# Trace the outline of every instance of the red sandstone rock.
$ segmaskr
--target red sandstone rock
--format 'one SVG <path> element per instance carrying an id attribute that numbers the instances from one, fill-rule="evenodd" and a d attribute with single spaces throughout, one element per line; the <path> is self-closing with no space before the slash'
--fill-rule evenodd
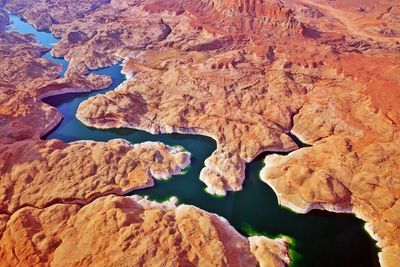
<path id="1" fill-rule="evenodd" d="M 60 118 L 54 112 L 34 98 L 62 91 L 66 88 L 98 89 L 108 81 L 82 77 L 90 69 L 106 66 L 126 58 L 124 70 L 131 79 L 114 92 L 92 98 L 80 106 L 79 117 L 87 124 L 102 127 L 133 127 L 155 132 L 193 132 L 212 135 L 220 145 L 207 161 L 201 177 L 207 184 L 211 192 L 223 193 L 227 190 L 239 190 L 243 179 L 244 162 L 252 160 L 260 151 L 289 151 L 297 147 L 288 135 L 290 131 L 312 146 L 282 157 L 270 156 L 262 178 L 274 187 L 282 202 L 294 209 L 303 211 L 316 207 L 337 211 L 352 211 L 368 222 L 369 231 L 383 249 L 380 259 L 383 266 L 399 266 L 399 186 L 396 174 L 399 147 L 398 136 L 400 118 L 398 106 L 399 68 L 398 5 L 392 1 L 324 1 L 310 0 L 288 1 L 224 1 L 220 0 L 186 1 L 112 1 L 100 5 L 90 1 L 75 2 L 71 5 L 47 5 L 47 1 L 11 1 L 6 4 L 7 9 L 19 13 L 37 27 L 48 28 L 63 40 L 52 52 L 57 55 L 65 55 L 71 62 L 65 79 L 47 82 L 58 74 L 58 67 L 37 57 L 42 49 L 29 37 L 7 33 L 0 56 L 6 60 L 17 57 L 16 51 L 25 51 L 15 68 L 22 71 L 19 77 L 13 70 L 0 80 L 3 107 L 1 121 L 5 134 L 0 137 L 3 143 L 38 136 Z M 32 130 L 30 125 L 19 130 L 31 118 L 47 118 L 43 128 Z M 257 248 L 264 242 L 258 242 L 251 250 L 262 260 Z M 27 66 L 33 61 L 37 64 L 34 73 Z M 35 88 L 32 95 L 20 91 Z M 15 44 L 20 50 L 9 49 L 9 44 Z M 61 21 L 60 14 L 71 14 Z M 21 105 L 9 105 L 13 99 Z M 19 91 L 11 98 L 10 90 Z M 18 111 L 14 116 L 9 110 Z"/>
<path id="2" fill-rule="evenodd" d="M 190 154 L 178 148 L 172 148 L 160 143 L 149 142 L 131 145 L 127 141 L 119 140 L 113 140 L 106 143 L 85 141 L 66 144 L 59 140 L 43 141 L 30 140 L 18 142 L 0 147 L 0 163 L 1 189 L 0 193 L 1 199 L 0 212 L 10 214 L 25 206 L 31 206 L 41 208 L 54 203 L 87 203 L 100 196 L 112 193 L 122 195 L 135 190 L 153 185 L 153 178 L 160 179 L 166 179 L 172 175 L 179 174 L 190 162 Z"/>
<path id="3" fill-rule="evenodd" d="M 173 203 L 156 203 L 137 197 L 123 197 L 110 196 L 99 198 L 85 206 L 74 204 L 56 204 L 43 209 L 28 207 L 20 210 L 13 214 L 5 225 L 0 221 L 0 229 L 4 229 L 0 239 L 0 257 L 4 266 L 28 265 L 47 266 L 85 266 L 89 265 L 102 266 L 216 266 L 256 266 L 258 259 L 262 263 L 272 263 L 267 266 L 281 266 L 285 263 L 280 258 L 287 260 L 287 251 L 283 244 L 263 237 L 260 241 L 251 238 L 250 242 L 231 227 L 224 218 L 206 212 L 192 206 L 182 205 L 175 207 Z"/>

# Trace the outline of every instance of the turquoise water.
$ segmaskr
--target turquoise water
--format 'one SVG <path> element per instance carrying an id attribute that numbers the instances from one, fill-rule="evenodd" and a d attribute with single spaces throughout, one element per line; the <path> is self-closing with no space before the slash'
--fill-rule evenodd
<path id="1" fill-rule="evenodd" d="M 374 242 L 363 229 L 363 222 L 351 215 L 345 214 L 336 214 L 320 211 L 314 211 L 304 215 L 295 214 L 287 209 L 279 206 L 275 195 L 271 188 L 259 180 L 259 172 L 263 165 L 262 159 L 266 154 L 261 155 L 251 163 L 247 164 L 246 177 L 243 190 L 235 193 L 230 193 L 225 197 L 212 197 L 204 191 L 205 185 L 198 180 L 200 171 L 204 165 L 204 161 L 216 147 L 215 141 L 207 137 L 177 134 L 166 134 L 154 135 L 141 131 L 128 129 L 100 130 L 86 127 L 74 117 L 79 103 L 91 96 L 113 89 L 124 80 L 124 76 L 120 73 L 121 66 L 115 65 L 94 72 L 111 76 L 114 80 L 111 87 L 101 91 L 87 93 L 67 94 L 46 98 L 45 102 L 58 108 L 64 117 L 59 126 L 47 135 L 44 139 L 56 138 L 68 142 L 79 140 L 86 140 L 107 141 L 114 138 L 123 138 L 133 143 L 148 141 L 161 141 L 170 145 L 181 145 L 192 153 L 192 162 L 191 166 L 184 175 L 175 176 L 168 181 L 156 181 L 155 187 L 134 192 L 133 194 L 146 195 L 155 200 L 164 200 L 172 196 L 177 196 L 181 203 L 192 204 L 208 211 L 213 212 L 225 217 L 237 230 L 246 235 L 258 233 L 274 237 L 281 235 L 289 236 L 293 240 L 292 253 L 294 260 L 292 266 L 340 267 L 345 266 L 379 266 L 377 256 L 377 250 Z M 51 35 L 45 32 L 39 32 L 29 25 L 13 16 L 13 21 L 18 21 L 18 30 L 22 33 L 33 33 L 43 45 L 48 46 L 58 40 L 46 35 Z M 67 66 L 67 62 L 63 61 L 63 65 Z"/>
<path id="2" fill-rule="evenodd" d="M 10 15 L 10 19 L 12 23 L 8 32 L 13 31 L 23 34 L 33 34 L 38 42 L 39 44 L 52 48 L 57 42 L 61 41 L 48 32 L 44 31 L 38 31 L 31 25 L 23 20 L 19 17 L 15 15 Z M 63 76 L 68 66 L 68 62 L 61 58 L 57 58 L 53 57 L 50 52 L 50 51 L 41 56 L 49 60 L 57 63 L 63 66 L 62 73 L 61 71 L 61 76 Z"/>

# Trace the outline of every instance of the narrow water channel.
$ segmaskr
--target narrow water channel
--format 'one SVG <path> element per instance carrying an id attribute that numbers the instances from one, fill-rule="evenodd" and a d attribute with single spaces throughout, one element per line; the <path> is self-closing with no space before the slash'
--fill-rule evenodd
<path id="1" fill-rule="evenodd" d="M 364 230 L 362 221 L 349 214 L 335 214 L 322 211 L 313 211 L 305 215 L 296 214 L 278 205 L 276 196 L 270 187 L 260 180 L 259 173 L 263 165 L 263 158 L 265 153 L 247 165 L 244 188 L 241 192 L 228 193 L 226 197 L 215 197 L 206 193 L 204 184 L 198 179 L 200 171 L 204 165 L 204 161 L 216 147 L 214 140 L 203 136 L 176 134 L 161 134 L 155 135 L 142 131 L 127 129 L 101 130 L 84 126 L 75 116 L 78 105 L 91 96 L 108 91 L 113 89 L 125 80 L 119 65 L 109 67 L 93 71 L 99 74 L 110 75 L 113 79 L 113 84 L 105 90 L 87 93 L 65 94 L 44 99 L 45 102 L 57 108 L 63 114 L 64 120 L 54 130 L 44 137 L 44 139 L 60 139 L 66 142 L 81 140 L 107 141 L 116 138 L 123 138 L 132 143 L 137 143 L 145 141 L 160 141 L 170 145 L 180 145 L 192 153 L 191 166 L 183 175 L 175 176 L 167 181 L 156 181 L 155 186 L 151 188 L 133 192 L 133 194 L 145 195 L 154 200 L 164 200 L 175 195 L 181 203 L 194 205 L 210 212 L 216 213 L 224 217 L 240 232 L 245 235 L 262 234 L 272 237 L 283 235 L 290 237 L 292 241 L 292 250 L 293 262 L 290 266 L 343 267 L 353 267 L 357 266 L 372 267 L 379 266 L 377 255 L 378 251 L 374 242 Z M 53 37 L 50 33 L 38 31 L 15 15 L 11 15 L 13 23 L 9 29 L 23 33 L 29 33 L 34 34 L 40 43 L 50 47 L 60 40 Z M 44 57 L 63 65 L 65 71 L 69 63 L 63 59 L 53 58 L 49 52 Z"/>

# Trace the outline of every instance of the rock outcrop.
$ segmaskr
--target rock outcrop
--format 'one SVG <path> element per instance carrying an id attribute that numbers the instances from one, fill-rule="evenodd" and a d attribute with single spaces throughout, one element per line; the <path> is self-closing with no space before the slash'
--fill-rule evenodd
<path id="1" fill-rule="evenodd" d="M 24 139 L 41 137 L 57 125 L 61 119 L 61 114 L 55 109 L 39 100 L 45 97 L 70 92 L 86 92 L 92 90 L 108 87 L 111 83 L 110 77 L 101 76 L 93 74 L 86 76 L 81 76 L 77 75 L 67 78 L 59 77 L 62 67 L 58 64 L 41 57 L 45 53 L 51 48 L 40 46 L 32 35 L 25 35 L 19 34 L 13 31 L 8 32 L 0 26 L 0 59 L 2 63 L 0 67 L 0 143 L 10 143 Z M 5 22 L 8 23 L 8 16 L 5 12 Z"/>
<path id="2" fill-rule="evenodd" d="M 266 157 L 265 166 L 261 173 L 261 178 L 272 187 L 278 196 L 280 203 L 298 212 L 304 213 L 312 209 L 324 209 L 336 212 L 352 212 L 367 222 L 366 228 L 373 237 L 379 240 L 378 245 L 384 249 L 380 254 L 382 266 L 396 266 L 399 262 L 400 227 L 398 211 L 398 204 L 400 197 L 400 177 L 396 171 L 399 167 L 400 145 L 399 133 L 393 121 L 380 111 L 374 109 L 371 105 L 371 100 L 362 93 L 363 86 L 354 81 L 346 81 L 344 77 L 339 84 L 331 84 L 329 88 L 325 83 L 316 86 L 310 94 L 314 101 L 303 106 L 294 118 L 294 125 L 292 130 L 302 141 L 313 145 L 293 152 L 286 156 L 272 155 Z M 347 90 L 351 86 L 351 91 Z"/>
<path id="3" fill-rule="evenodd" d="M 279 238 L 272 240 L 266 237 L 262 236 L 253 236 L 249 237 L 250 247 L 252 253 L 257 259 L 260 267 L 279 266 L 283 266 L 290 263 L 290 260 L 286 251 L 287 241 L 284 239 L 279 239 Z"/>
<path id="4" fill-rule="evenodd" d="M 74 142 L 66 144 L 59 140 L 43 141 L 34 140 L 15 142 L 9 145 L 5 145 L 0 148 L 0 157 L 1 195 L 0 212 L 10 214 L 25 206 L 31 206 L 41 208 L 56 203 L 87 203 L 100 196 L 112 193 L 122 195 L 133 190 L 153 186 L 153 178 L 160 179 L 166 179 L 172 175 L 180 174 L 182 170 L 190 164 L 190 153 L 183 152 L 181 148 L 169 147 L 161 143 L 155 143 L 149 142 L 131 145 L 127 141 L 115 139 L 106 143 L 87 141 Z"/>
<path id="5" fill-rule="evenodd" d="M 7 10 L 12 13 L 17 14 L 26 20 L 31 22 L 34 27 L 40 30 L 45 30 L 54 24 L 64 24 L 84 17 L 93 12 L 101 6 L 110 2 L 110 0 L 93 0 L 77 1 L 75 0 L 67 2 L 62 0 L 52 1 L 51 5 L 49 5 L 49 1 L 44 0 L 34 1 L 12 0 L 8 0 L 4 7 Z"/>
<path id="6" fill-rule="evenodd" d="M 399 262 L 399 250 L 400 230 L 398 210 L 399 206 L 399 176 L 396 170 L 399 168 L 398 159 L 400 155 L 400 140 L 398 136 L 394 141 L 360 145 L 357 139 L 337 137 L 330 137 L 314 143 L 313 147 L 301 149 L 286 156 L 268 156 L 265 160 L 265 167 L 261 173 L 262 179 L 272 187 L 277 194 L 280 203 L 298 212 L 304 213 L 312 209 L 324 209 L 337 212 L 353 212 L 359 217 L 367 222 L 366 229 L 373 237 L 379 240 L 378 246 L 384 248 L 379 255 L 382 266 L 397 266 Z"/>
<path id="7" fill-rule="evenodd" d="M 282 204 L 303 213 L 315 207 L 340 212 L 353 212 L 366 221 L 368 230 L 382 248 L 380 259 L 383 266 L 397 266 L 400 262 L 399 211 L 400 187 L 398 174 L 400 112 L 398 108 L 400 76 L 399 55 L 399 7 L 392 1 L 332 1 L 328 2 L 309 0 L 289 1 L 233 0 L 171 1 L 149 0 L 72 1 L 68 6 L 57 0 L 50 6 L 47 0 L 33 1 L 8 0 L 2 2 L 5 9 L 19 14 L 38 28 L 47 29 L 62 40 L 51 50 L 55 56 L 64 56 L 70 63 L 65 77 L 59 77 L 60 67 L 39 57 L 49 49 L 41 47 L 29 36 L 2 32 L 0 57 L 5 63 L 0 71 L 1 105 L 0 112 L 0 143 L 7 150 L 24 142 L 32 143 L 28 149 L 49 144 L 36 140 L 61 119 L 57 111 L 40 102 L 42 97 L 59 93 L 103 88 L 110 84 L 110 79 L 98 76 L 85 76 L 89 70 L 110 65 L 122 60 L 128 80 L 114 91 L 93 97 L 81 104 L 77 115 L 85 124 L 99 128 L 130 127 L 156 133 L 182 132 L 209 135 L 218 142 L 217 149 L 206 162 L 200 178 L 206 183 L 209 192 L 221 194 L 241 189 L 244 176 L 245 164 L 263 152 L 289 152 L 307 144 L 311 145 L 285 156 L 269 155 L 261 178 L 274 188 Z M 249 248 L 261 264 L 278 263 L 285 257 L 277 256 L 269 257 L 262 248 L 270 245 L 263 239 L 253 239 Z M 80 204 L 68 204 L 68 214 L 80 214 Z M 171 261 L 178 264 L 199 263 L 184 255 L 182 263 L 172 256 Z M 12 220 L 14 213 L 0 216 L 0 222 Z M 245 256 L 244 262 L 255 263 L 253 256 Z M 76 239 L 77 230 L 71 231 L 68 238 Z M 88 253 L 77 256 L 93 260 Z M 28 197 L 21 192 L 16 199 Z M 58 242 L 43 244 L 49 248 Z M 49 260 L 44 255 L 37 262 Z M 0 231 L 8 231 L 6 226 L 1 226 Z M 6 14 L 0 20 L 6 24 Z M 50 259 L 56 252 L 48 252 Z"/>
<path id="8" fill-rule="evenodd" d="M 163 45 L 171 30 L 158 14 L 153 16 L 138 6 L 139 1 L 78 1 L 64 5 L 61 0 L 50 5 L 45 1 L 9 1 L 1 2 L 8 11 L 18 14 L 39 29 L 50 29 L 55 35 L 63 38 L 50 53 L 57 56 L 63 56 L 71 62 L 64 77 L 60 77 L 61 66 L 42 57 L 50 48 L 40 46 L 32 36 L 3 31 L 8 21 L 8 14 L 2 11 L 0 25 L 1 30 L 0 55 L 3 63 L 0 72 L 0 173 L 1 177 L 0 238 L 0 259 L 5 266 L 26 265 L 73 265 L 104 264 L 109 265 L 144 264 L 149 266 L 163 264 L 168 266 L 207 265 L 254 266 L 258 263 L 281 267 L 289 262 L 285 241 L 261 237 L 250 242 L 240 235 L 222 218 L 191 206 L 180 206 L 176 208 L 169 204 L 160 204 L 137 198 L 115 196 L 153 185 L 153 178 L 164 179 L 180 173 L 190 162 L 190 153 L 158 143 L 145 143 L 132 145 L 122 140 L 113 140 L 106 143 L 87 141 L 68 143 L 57 140 L 43 141 L 38 139 L 57 125 L 62 118 L 59 112 L 41 101 L 43 97 L 70 92 L 81 92 L 105 88 L 111 84 L 111 78 L 92 74 L 87 75 L 88 70 L 110 65 L 132 51 L 144 49 L 152 44 Z M 172 36 L 178 44 L 201 48 L 208 46 L 209 37 L 203 33 L 203 38 L 197 38 L 198 29 L 192 31 L 192 43 L 185 42 L 179 34 Z M 109 19 L 107 26 L 94 35 L 90 26 L 104 24 Z M 174 22 L 175 28 L 182 22 L 189 24 L 189 17 Z M 88 241 L 94 250 L 85 250 Z M 174 15 L 169 13 L 169 20 L 173 21 Z M 88 49 L 91 41 L 94 45 L 92 50 Z M 119 22 L 115 23 L 114 17 L 118 17 Z"/>
<path id="9" fill-rule="evenodd" d="M 353 20 L 345 20 L 345 11 L 335 14 L 333 7 L 310 1 L 304 1 L 298 5 L 316 15 L 296 16 L 300 22 L 305 17 L 304 31 L 286 38 L 281 35 L 270 35 L 270 47 L 263 47 L 258 43 L 266 37 L 249 34 L 253 39 L 242 42 L 223 31 L 224 27 L 231 29 L 230 19 L 236 15 L 225 15 L 218 32 L 203 20 L 202 29 L 207 32 L 226 39 L 225 46 L 215 41 L 208 45 L 182 51 L 181 47 L 172 44 L 173 49 L 166 49 L 162 52 L 148 51 L 133 55 L 125 63 L 124 71 L 129 76 L 137 75 L 115 91 L 103 96 L 99 95 L 81 104 L 77 115 L 85 124 L 101 128 L 128 127 L 143 129 L 152 132 L 187 132 L 209 135 L 218 141 L 218 148 L 206 162 L 200 178 L 207 184 L 207 190 L 212 193 L 224 194 L 226 190 L 239 190 L 244 177 L 244 164 L 263 151 L 288 151 L 298 148 L 290 134 L 296 135 L 302 142 L 313 146 L 282 157 L 274 156 L 268 157 L 263 179 L 273 186 L 283 203 L 298 211 L 305 212 L 312 208 L 321 208 L 339 212 L 354 212 L 368 223 L 372 235 L 379 240 L 382 248 L 381 262 L 390 266 L 391 262 L 399 262 L 398 218 L 393 211 L 397 209 L 398 185 L 390 172 L 380 172 L 384 169 L 396 170 L 396 164 L 371 158 L 359 159 L 363 151 L 391 147 L 382 158 L 397 157 L 399 115 L 393 102 L 400 96 L 396 92 L 400 82 L 396 60 L 396 36 L 381 35 L 375 38 L 367 32 L 361 31 L 362 25 L 355 25 Z M 251 3 L 215 4 L 216 9 L 225 4 L 237 12 L 257 17 L 260 11 Z M 376 167 L 376 176 L 362 173 L 357 183 L 361 189 L 352 189 L 353 180 L 358 178 L 356 169 L 363 168 L 364 164 Z M 370 204 L 376 199 L 389 196 L 388 206 Z M 297 155 L 304 155 L 298 161 L 302 163 L 298 169 L 291 159 Z M 328 28 L 325 22 L 342 21 L 341 26 Z M 199 17 L 193 12 L 194 25 L 199 25 Z M 137 111 L 134 116 L 128 116 L 127 109 Z M 170 38 L 176 36 L 175 28 L 171 27 Z M 380 219 L 390 209 L 390 218 Z M 296 47 L 299 42 L 303 42 L 302 51 Z M 373 195 L 359 195 L 365 190 Z M 163 11 L 152 8 L 152 14 Z M 378 66 L 385 69 L 384 73 L 378 70 Z M 183 6 L 181 10 L 189 10 L 188 6 Z M 371 206 L 377 212 L 370 212 Z M 357 60 L 363 64 L 353 64 Z"/>
<path id="10" fill-rule="evenodd" d="M 205 266 L 257 266 L 257 260 L 261 260 L 261 266 L 282 266 L 287 260 L 287 251 L 282 241 L 274 241 L 263 237 L 259 240 L 253 237 L 249 241 L 232 228 L 224 218 L 206 212 L 192 206 L 184 205 L 176 206 L 170 202 L 160 204 L 137 197 L 126 197 L 108 196 L 100 198 L 85 206 L 77 204 L 56 204 L 43 209 L 27 207 L 15 212 L 6 223 L 0 220 L 0 256 L 3 266 L 32 265 L 41 266 Z"/>
<path id="11" fill-rule="evenodd" d="M 227 53 L 205 60 L 204 53 L 172 53 L 174 59 L 150 52 L 145 54 L 139 59 L 143 64 L 134 60 L 126 62 L 124 72 L 128 74 L 138 72 L 134 79 L 125 83 L 117 89 L 104 95 L 99 95 L 81 103 L 76 116 L 87 125 L 102 128 L 128 127 L 142 129 L 155 133 L 168 133 L 175 132 L 204 134 L 213 137 L 218 143 L 217 149 L 206 161 L 206 168 L 202 171 L 200 179 L 206 183 L 208 192 L 224 194 L 226 190 L 240 190 L 244 175 L 245 163 L 250 161 L 263 151 L 292 151 L 298 147 L 286 133 L 291 129 L 291 114 L 295 113 L 302 105 L 306 91 L 304 87 L 298 85 L 295 80 L 290 78 L 288 73 L 278 70 L 265 74 L 262 65 L 257 66 L 238 50 L 235 53 Z M 235 64 L 235 67 L 219 68 L 220 64 Z M 272 81 L 268 86 L 262 81 Z M 145 64 L 150 60 L 157 64 Z"/>

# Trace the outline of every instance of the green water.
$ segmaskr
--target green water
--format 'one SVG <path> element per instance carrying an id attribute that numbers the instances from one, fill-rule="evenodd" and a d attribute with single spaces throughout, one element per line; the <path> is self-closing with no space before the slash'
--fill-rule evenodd
<path id="1" fill-rule="evenodd" d="M 175 176 L 167 181 L 156 181 L 154 187 L 134 192 L 133 194 L 146 195 L 155 200 L 164 200 L 172 196 L 178 197 L 180 203 L 192 204 L 208 211 L 213 212 L 225 217 L 240 232 L 245 235 L 262 234 L 273 237 L 284 235 L 288 236 L 292 239 L 291 252 L 293 259 L 291 266 L 351 267 L 360 266 L 379 266 L 375 244 L 363 229 L 363 222 L 351 215 L 345 214 L 336 214 L 320 211 L 313 211 L 305 215 L 296 214 L 278 205 L 276 197 L 271 188 L 259 179 L 259 172 L 263 165 L 262 159 L 266 154 L 261 155 L 251 163 L 247 164 L 246 177 L 243 190 L 235 193 L 230 193 L 225 197 L 213 197 L 204 191 L 205 185 L 198 180 L 200 171 L 204 165 L 204 161 L 216 147 L 215 141 L 207 137 L 177 134 L 164 134 L 154 135 L 141 131 L 126 129 L 102 130 L 86 127 L 74 117 L 79 103 L 91 96 L 113 89 L 124 80 L 124 76 L 120 73 L 121 66 L 115 65 L 110 67 L 94 71 L 99 74 L 110 75 L 113 79 L 113 86 L 104 90 L 90 93 L 68 94 L 46 98 L 45 102 L 58 108 L 64 117 L 59 126 L 47 135 L 44 139 L 56 138 L 68 142 L 79 140 L 107 141 L 114 138 L 123 138 L 133 143 L 148 141 L 160 141 L 170 145 L 180 145 L 192 153 L 191 166 L 184 175 Z M 43 45 L 49 46 L 58 40 L 54 38 L 47 32 L 39 32 L 16 16 L 12 16 L 17 30 L 22 33 L 33 33 Z M 62 59 L 56 59 L 66 68 L 68 62 Z M 55 61 L 49 53 L 44 56 Z"/>

